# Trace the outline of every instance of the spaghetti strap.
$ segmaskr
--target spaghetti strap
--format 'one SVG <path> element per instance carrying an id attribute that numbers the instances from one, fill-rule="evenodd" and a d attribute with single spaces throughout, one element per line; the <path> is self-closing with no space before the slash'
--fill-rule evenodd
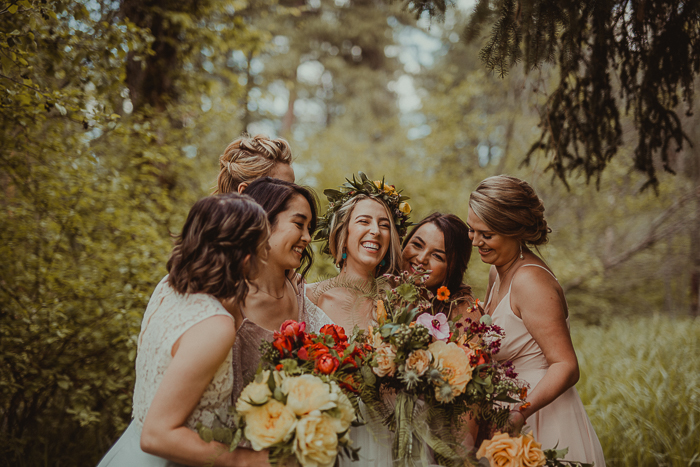
<path id="1" fill-rule="evenodd" d="M 534 266 L 542 269 L 549 273 L 558 283 L 558 280 L 554 274 L 548 269 L 543 266 L 536 264 L 528 263 L 530 264 L 525 264 L 521 266 L 520 267 L 520 268 L 530 266 Z M 514 273 L 510 283 L 508 293 L 510 294 L 512 288 L 512 284 L 515 276 L 515 273 Z"/>

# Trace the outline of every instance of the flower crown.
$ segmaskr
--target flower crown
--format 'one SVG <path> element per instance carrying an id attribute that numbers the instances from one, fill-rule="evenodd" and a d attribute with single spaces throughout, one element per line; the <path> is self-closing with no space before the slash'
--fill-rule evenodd
<path id="1" fill-rule="evenodd" d="M 405 200 L 410 199 L 406 196 L 402 196 L 400 191 L 395 190 L 394 185 L 385 184 L 384 180 L 371 181 L 364 172 L 359 172 L 359 181 L 353 175 L 352 180 L 346 179 L 346 183 L 340 186 L 339 190 L 327 189 L 323 191 L 328 200 L 328 208 L 325 215 L 319 219 L 317 232 L 314 238 L 316 240 L 325 240 L 322 250 L 323 253 L 330 254 L 329 242 L 330 230 L 334 218 L 341 207 L 354 197 L 362 194 L 381 201 L 388 206 L 400 238 L 404 237 L 410 224 L 408 221 L 411 207 Z"/>

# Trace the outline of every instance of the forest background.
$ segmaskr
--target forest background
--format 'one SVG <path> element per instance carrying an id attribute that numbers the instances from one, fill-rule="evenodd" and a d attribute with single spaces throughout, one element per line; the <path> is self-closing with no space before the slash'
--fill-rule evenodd
<path id="1" fill-rule="evenodd" d="M 548 167 L 548 156 L 535 153 L 528 164 L 522 163 L 542 131 L 541 122 L 560 71 L 546 62 L 535 68 L 515 66 L 503 77 L 488 70 L 479 55 L 483 41 L 466 42 L 464 31 L 474 7 L 469 0 L 449 7 L 442 15 L 418 14 L 406 5 L 368 0 L 221 0 L 128 0 L 32 1 L 0 2 L 0 264 L 0 461 L 5 465 L 95 465 L 129 423 L 137 337 L 143 312 L 154 287 L 163 275 L 169 251 L 192 203 L 212 192 L 224 147 L 244 131 L 286 137 L 292 145 L 297 182 L 313 187 L 319 194 L 361 170 L 376 180 L 383 177 L 410 197 L 413 221 L 438 210 L 466 218 L 469 193 L 485 177 L 504 172 L 530 181 L 542 197 L 553 235 L 541 252 L 566 291 L 571 313 L 571 326 L 583 375 L 578 387 L 611 465 L 700 465 L 700 329 L 697 294 L 700 269 L 700 104 L 678 103 L 678 116 L 690 140 L 678 151 L 669 149 L 656 166 L 668 165 L 676 175 L 660 170 L 656 187 L 648 185 L 649 174 L 632 170 L 637 128 L 628 114 L 621 115 L 621 147 L 598 178 L 574 171 L 564 184 Z M 488 267 L 473 257 L 465 279 L 483 299 Z M 334 274 L 333 263 L 318 256 L 310 280 Z"/>

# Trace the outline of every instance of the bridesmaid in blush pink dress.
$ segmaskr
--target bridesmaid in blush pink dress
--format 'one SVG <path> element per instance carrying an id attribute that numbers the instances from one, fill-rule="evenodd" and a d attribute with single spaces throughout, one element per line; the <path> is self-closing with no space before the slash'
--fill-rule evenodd
<path id="1" fill-rule="evenodd" d="M 495 356 L 500 360 L 511 360 L 519 377 L 529 383 L 531 389 L 525 405 L 513 407 L 511 414 L 512 432 L 518 432 L 525 424 L 532 428 L 534 437 L 545 448 L 569 448 L 566 460 L 594 463 L 596 467 L 605 467 L 605 461 L 601 446 L 574 386 L 579 378 L 579 368 L 569 331 L 568 307 L 563 291 L 556 278 L 543 261 L 527 247 L 545 244 L 550 230 L 544 217 L 544 206 L 530 185 L 516 178 L 505 176 L 495 176 L 482 181 L 470 197 L 468 221 L 472 243 L 477 248 L 482 261 L 491 265 L 485 310 L 505 332 L 500 352 Z"/>

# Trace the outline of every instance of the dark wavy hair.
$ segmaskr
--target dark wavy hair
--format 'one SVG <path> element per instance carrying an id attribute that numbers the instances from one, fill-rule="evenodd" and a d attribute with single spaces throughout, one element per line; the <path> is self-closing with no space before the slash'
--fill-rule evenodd
<path id="1" fill-rule="evenodd" d="M 469 230 L 464 221 L 455 215 L 435 212 L 417 223 L 407 236 L 402 245 L 404 249 L 421 226 L 430 223 L 434 225 L 443 233 L 446 255 L 446 275 L 443 281 L 438 287 L 445 286 L 451 291 L 451 298 L 457 299 L 465 295 L 471 295 L 471 287 L 463 283 L 463 278 L 468 266 L 471 257 L 472 247 L 469 237 Z"/>
<path id="2" fill-rule="evenodd" d="M 301 195 L 309 204 L 311 212 L 311 218 L 309 226 L 310 234 L 312 238 L 317 227 L 318 200 L 315 193 L 311 189 L 289 182 L 264 176 L 254 181 L 246 188 L 245 193 L 253 199 L 266 211 L 271 228 L 275 226 L 278 215 L 288 209 L 290 200 L 296 195 Z M 298 271 L 304 278 L 313 264 L 313 252 L 310 242 L 302 253 L 301 263 Z"/>
<path id="3" fill-rule="evenodd" d="M 244 301 L 248 291 L 247 279 L 257 274 L 260 254 L 264 255 L 269 235 L 269 225 L 264 210 L 247 195 L 231 194 L 208 196 L 200 200 L 192 207 L 185 222 L 181 235 L 176 238 L 175 246 L 167 263 L 169 274 L 168 280 L 173 289 L 182 294 L 207 293 L 219 299 L 234 299 L 240 302 Z"/>

